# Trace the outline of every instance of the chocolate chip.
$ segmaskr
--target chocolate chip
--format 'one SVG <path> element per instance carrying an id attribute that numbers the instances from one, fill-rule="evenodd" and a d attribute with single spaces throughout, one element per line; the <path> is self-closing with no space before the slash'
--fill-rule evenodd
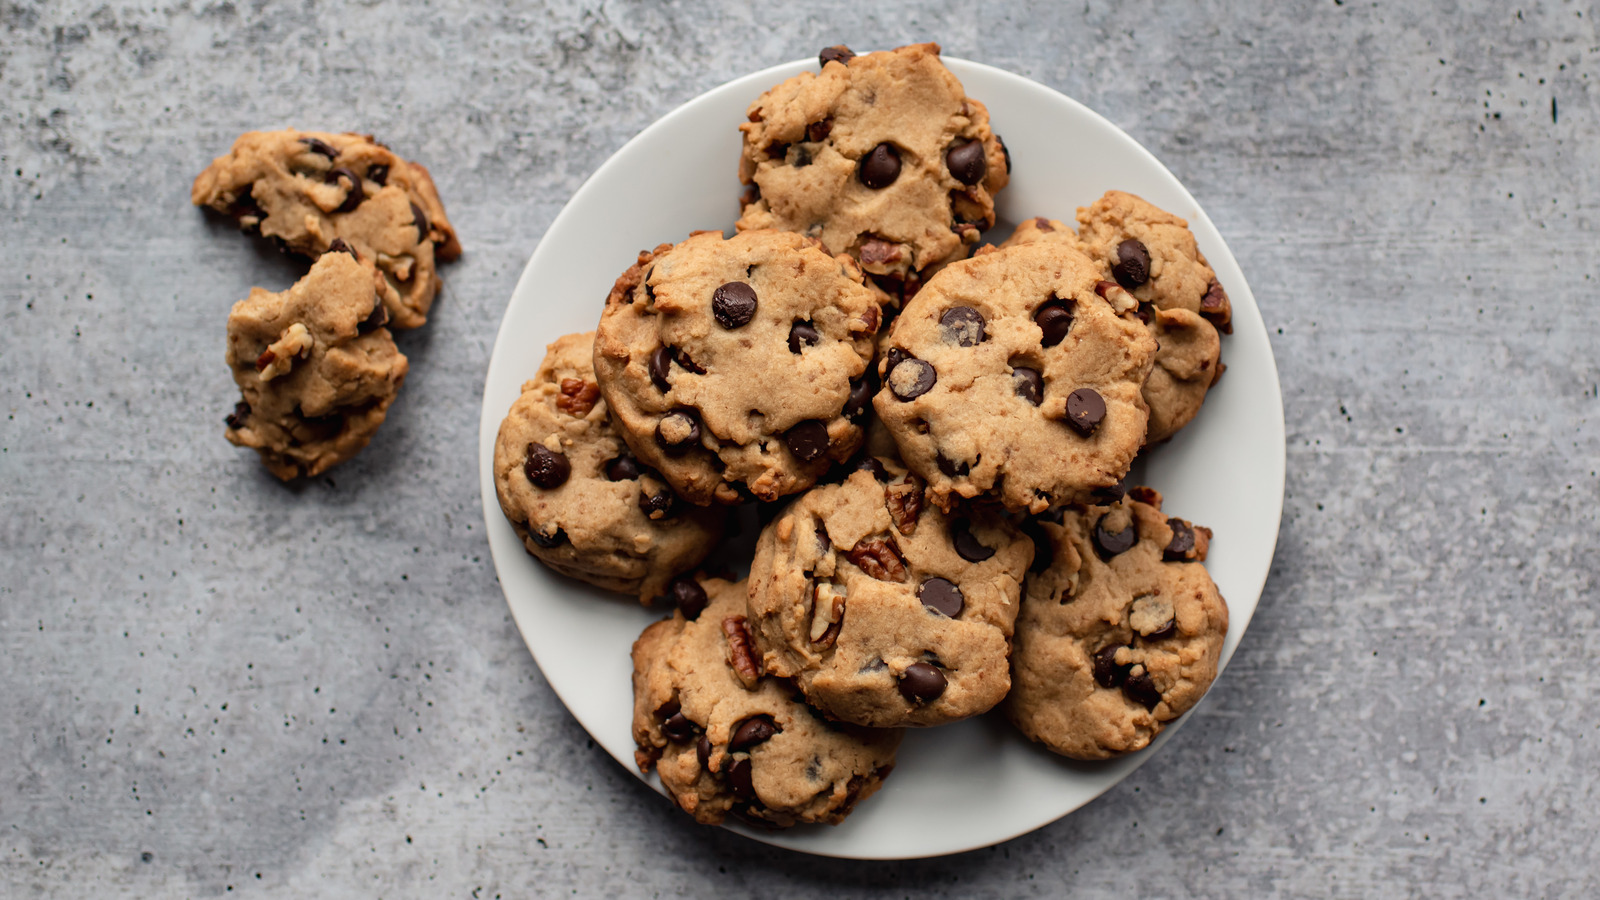
<path id="1" fill-rule="evenodd" d="M 1162 700 L 1160 693 L 1156 688 L 1148 672 L 1141 672 L 1130 676 L 1122 683 L 1122 690 L 1128 698 L 1142 705 L 1148 710 L 1153 710 Z"/>
<path id="2" fill-rule="evenodd" d="M 739 758 L 734 760 L 728 769 L 728 779 L 730 788 L 735 797 L 741 800 L 754 800 L 756 795 L 753 786 L 751 761 L 747 758 Z"/>
<path id="3" fill-rule="evenodd" d="M 988 172 L 984 144 L 976 139 L 953 145 L 946 153 L 946 165 L 952 176 L 960 183 L 971 186 L 980 183 Z"/>
<path id="4" fill-rule="evenodd" d="M 795 151 L 795 159 L 793 165 L 797 168 L 809 166 L 812 161 L 812 155 L 803 147 L 797 147 Z"/>
<path id="5" fill-rule="evenodd" d="M 642 486 L 637 505 L 648 518 L 656 519 L 665 518 L 675 504 L 676 498 L 670 487 L 662 486 L 654 492 Z"/>
<path id="6" fill-rule="evenodd" d="M 933 701 L 943 694 L 948 683 L 945 675 L 936 667 L 930 664 L 918 662 L 908 666 L 901 677 L 897 688 L 909 703 L 919 704 Z"/>
<path id="7" fill-rule="evenodd" d="M 712 301 L 713 314 L 717 322 L 725 329 L 736 329 L 748 323 L 754 316 L 757 306 L 757 294 L 750 285 L 742 282 L 727 282 L 714 291 Z"/>
<path id="8" fill-rule="evenodd" d="M 538 530 L 530 528 L 530 537 L 536 545 L 546 549 L 551 549 L 565 542 L 566 536 L 563 530 L 557 528 L 553 534 L 547 536 Z"/>
<path id="9" fill-rule="evenodd" d="M 880 483 L 887 483 L 890 479 L 889 473 L 878 459 L 870 455 L 864 457 L 856 463 L 854 471 L 867 471 L 872 474 L 873 478 Z"/>
<path id="10" fill-rule="evenodd" d="M 618 456 L 606 462 L 604 470 L 609 481 L 637 480 L 641 473 L 641 468 L 636 458 L 628 452 L 624 452 Z"/>
<path id="11" fill-rule="evenodd" d="M 819 63 L 825 68 L 828 62 L 836 62 L 847 64 L 857 55 L 845 45 L 835 45 L 822 50 L 819 55 Z"/>
<path id="12" fill-rule="evenodd" d="M 901 348 L 896 347 L 888 350 L 885 356 L 886 364 L 883 370 L 885 374 L 892 372 L 897 365 L 902 361 L 906 359 L 911 358 L 909 353 Z"/>
<path id="13" fill-rule="evenodd" d="M 306 145 L 310 151 L 324 156 L 330 160 L 337 158 L 340 151 L 336 149 L 319 139 L 309 137 L 307 138 L 301 138 L 300 142 Z"/>
<path id="14" fill-rule="evenodd" d="M 1153 632 L 1142 636 L 1145 640 L 1152 641 L 1163 640 L 1170 637 L 1176 633 L 1177 628 L 1175 618 L 1167 621 L 1164 626 Z"/>
<path id="15" fill-rule="evenodd" d="M 1067 304 L 1059 300 L 1053 299 L 1040 308 L 1034 316 L 1035 324 L 1042 330 L 1041 346 L 1048 348 L 1059 344 L 1067 335 L 1073 323 L 1073 315 Z"/>
<path id="16" fill-rule="evenodd" d="M 936 384 L 937 376 L 934 367 L 926 361 L 912 357 L 907 357 L 892 368 L 889 373 L 889 384 L 893 393 L 902 401 L 909 401 L 926 393 Z"/>
<path id="17" fill-rule="evenodd" d="M 225 418 L 225 423 L 229 428 L 237 430 L 244 427 L 251 413 L 251 407 L 248 402 L 240 401 L 236 405 L 232 413 Z"/>
<path id="18" fill-rule="evenodd" d="M 964 461 L 956 462 L 946 457 L 941 453 L 936 453 L 936 463 L 940 471 L 950 478 L 966 476 L 970 471 L 970 464 Z"/>
<path id="19" fill-rule="evenodd" d="M 385 186 L 389 175 L 390 167 L 387 165 L 380 164 L 369 167 L 366 178 L 381 186 Z"/>
<path id="20" fill-rule="evenodd" d="M 833 125 L 833 120 L 831 116 L 823 119 L 817 122 L 811 123 L 807 126 L 807 139 L 812 142 L 819 142 L 825 140 L 830 133 Z"/>
<path id="21" fill-rule="evenodd" d="M 698 442 L 701 434 L 699 424 L 691 411 L 680 408 L 668 413 L 658 424 L 655 433 L 656 441 L 671 455 L 678 455 L 688 450 Z"/>
<path id="22" fill-rule="evenodd" d="M 1098 487 L 1093 490 L 1093 494 L 1097 499 L 1111 503 L 1121 500 L 1127 492 L 1127 484 L 1128 476 L 1126 474 L 1115 484 L 1108 486 Z"/>
<path id="23" fill-rule="evenodd" d="M 1131 520 L 1121 531 L 1115 532 L 1110 531 L 1107 526 L 1109 515 L 1101 517 L 1094 527 L 1093 542 L 1098 552 L 1108 560 L 1132 548 L 1139 539 L 1135 520 Z"/>
<path id="24" fill-rule="evenodd" d="M 365 198 L 361 179 L 355 172 L 346 167 L 335 167 L 328 172 L 324 178 L 325 183 L 331 184 L 343 180 L 347 186 L 347 197 L 334 212 L 341 213 L 347 213 L 356 209 Z"/>
<path id="25" fill-rule="evenodd" d="M 985 318 L 975 309 L 965 306 L 958 306 L 945 311 L 940 317 L 941 338 L 948 343 L 954 343 L 962 347 L 969 347 L 977 345 L 987 339 Z"/>
<path id="26" fill-rule="evenodd" d="M 1021 531 L 1030 538 L 1034 546 L 1034 554 L 1028 570 L 1032 573 L 1039 573 L 1048 569 L 1053 561 L 1054 553 L 1054 543 L 1042 525 L 1037 520 L 1029 519 L 1023 523 Z M 1068 597 L 1064 594 L 1062 598 L 1064 602 Z"/>
<path id="27" fill-rule="evenodd" d="M 713 748 L 711 741 L 707 735 L 702 734 L 697 743 L 697 757 L 701 767 L 708 770 Z"/>
<path id="28" fill-rule="evenodd" d="M 1014 390 L 1017 396 L 1021 397 L 1034 406 L 1039 406 L 1042 401 L 1042 394 L 1043 390 L 1042 377 L 1038 370 L 1028 367 L 1014 367 L 1012 375 Z"/>
<path id="29" fill-rule="evenodd" d="M 682 367 L 696 374 L 706 374 L 706 369 L 698 365 L 688 353 L 680 348 L 676 348 L 671 351 L 672 360 Z"/>
<path id="30" fill-rule="evenodd" d="M 829 446 L 829 435 L 825 424 L 818 420 L 806 420 L 789 429 L 784 435 L 784 440 L 791 453 L 803 463 L 810 463 L 825 454 Z"/>
<path id="31" fill-rule="evenodd" d="M 364 335 L 387 325 L 390 320 L 386 306 L 379 300 L 374 303 L 373 310 L 364 321 L 358 324 L 358 333 Z"/>
<path id="32" fill-rule="evenodd" d="M 672 358 L 672 352 L 667 346 L 660 346 L 653 351 L 648 360 L 648 367 L 650 378 L 657 388 L 664 393 L 671 389 L 668 380 Z"/>
<path id="33" fill-rule="evenodd" d="M 695 735 L 696 729 L 695 724 L 679 711 L 664 719 L 661 724 L 661 730 L 670 740 L 680 742 L 687 741 Z"/>
<path id="34" fill-rule="evenodd" d="M 1172 537 L 1162 554 L 1166 561 L 1181 561 L 1189 559 L 1195 548 L 1195 537 L 1193 529 L 1188 523 L 1181 519 L 1173 517 L 1166 521 L 1172 532 Z"/>
<path id="35" fill-rule="evenodd" d="M 1130 239 L 1122 242 L 1117 249 L 1117 261 L 1112 270 L 1115 280 L 1126 290 L 1133 290 L 1147 283 L 1149 279 L 1150 265 L 1150 256 L 1147 248 L 1140 240 Z"/>
<path id="36" fill-rule="evenodd" d="M 1093 434 L 1105 416 L 1106 408 L 1103 398 L 1093 388 L 1079 388 L 1068 395 L 1066 406 L 1068 424 L 1081 435 L 1086 437 Z"/>
<path id="37" fill-rule="evenodd" d="M 878 145 L 866 156 L 862 158 L 858 166 L 858 177 L 861 183 L 867 187 L 876 190 L 886 188 L 895 182 L 901 170 L 901 161 L 898 151 L 890 144 L 886 142 Z"/>
<path id="38" fill-rule="evenodd" d="M 925 607 L 936 611 L 952 619 L 959 617 L 964 607 L 964 599 L 962 593 L 957 585 L 943 578 L 934 577 L 926 580 L 918 589 L 918 597 Z"/>
<path id="39" fill-rule="evenodd" d="M 548 490 L 559 487 L 567 481 L 571 473 L 571 465 L 563 453 L 553 451 L 540 443 L 529 443 L 527 447 L 524 468 L 525 473 L 530 482 L 543 489 Z"/>
<path id="40" fill-rule="evenodd" d="M 1117 645 L 1110 645 L 1096 652 L 1093 656 L 1093 677 L 1100 686 L 1108 689 L 1121 685 L 1127 677 L 1130 666 L 1119 666 L 1115 660 L 1116 651 L 1121 648 Z"/>
<path id="41" fill-rule="evenodd" d="M 431 230 L 431 224 L 423 209 L 414 202 L 410 204 L 413 217 L 413 223 L 418 231 L 418 244 L 428 240 Z"/>
<path id="42" fill-rule="evenodd" d="M 751 717 L 738 726 L 728 744 L 730 752 L 742 752 L 768 740 L 781 731 L 771 716 L 763 714 Z"/>
<path id="43" fill-rule="evenodd" d="M 843 415 L 852 420 L 858 420 L 865 415 L 873 393 L 872 387 L 868 379 L 864 376 L 850 382 L 850 391 L 845 405 L 842 411 Z"/>
<path id="44" fill-rule="evenodd" d="M 803 347 L 816 345 L 820 340 L 820 334 L 810 321 L 797 321 L 792 326 L 788 338 L 788 346 L 792 354 L 800 354 Z"/>
<path id="45" fill-rule="evenodd" d="M 994 555 L 995 550 L 985 545 L 973 535 L 970 529 L 970 523 L 964 520 L 957 520 L 951 524 L 953 545 L 957 553 L 965 560 L 976 563 L 986 561 Z"/>
<path id="46" fill-rule="evenodd" d="M 669 582 L 668 595 L 687 620 L 695 620 L 706 607 L 709 601 L 707 594 L 698 582 L 688 576 L 680 576 Z"/>
<path id="47" fill-rule="evenodd" d="M 341 252 L 346 253 L 359 262 L 359 256 L 355 250 L 342 238 L 335 238 L 330 244 L 327 252 Z"/>

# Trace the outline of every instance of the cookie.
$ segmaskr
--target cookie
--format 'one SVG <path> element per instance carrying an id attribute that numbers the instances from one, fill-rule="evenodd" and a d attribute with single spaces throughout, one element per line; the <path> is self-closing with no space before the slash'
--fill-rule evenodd
<path id="1" fill-rule="evenodd" d="M 848 256 L 830 256 L 800 234 L 750 230 L 725 241 L 719 232 L 699 232 L 677 246 L 662 245 L 639 259 L 616 283 L 607 301 L 597 333 L 594 366 L 617 428 L 642 462 L 659 471 L 682 497 L 695 504 L 736 503 L 750 495 L 768 501 L 806 489 L 835 462 L 848 459 L 858 445 L 870 390 L 867 375 L 881 318 L 882 293 L 865 285 L 861 271 Z"/>
<path id="2" fill-rule="evenodd" d="M 1102 759 L 1142 749 L 1170 722 L 1195 706 L 1214 680 L 1229 620 L 1226 604 L 1203 566 L 1212 532 L 1161 512 L 1161 496 L 1149 488 L 1133 488 L 1125 499 L 1109 507 L 1063 511 L 1059 523 L 1037 518 L 1031 526 L 1039 553 L 1026 582 L 1012 659 L 1013 686 L 1004 709 L 1024 734 L 1059 754 L 1078 759 Z"/>
<path id="3" fill-rule="evenodd" d="M 288 249 L 316 258 L 327 251 L 340 238 L 383 272 L 383 298 L 394 328 L 407 329 L 422 325 L 441 286 L 434 263 L 459 257 L 461 249 L 429 174 L 423 166 L 402 159 L 367 135 L 293 131 L 250 132 L 240 136 L 227 156 L 219 157 L 197 177 L 192 189 L 192 203 L 235 217 L 246 231 L 275 239 Z"/>
<path id="4" fill-rule="evenodd" d="M 905 307 L 882 342 L 879 373 L 884 382 L 873 403 L 910 469 L 926 480 L 931 501 L 946 510 L 954 500 L 993 493 L 1010 509 L 1038 512 L 1065 503 L 1087 503 L 1113 496 L 1144 439 L 1149 411 L 1140 393 L 1153 361 L 1155 341 L 1134 313 L 1136 303 L 1125 290 L 1100 278 L 1100 267 L 1073 246 L 1058 241 L 1033 241 L 1002 249 L 991 248 L 942 269 Z"/>
<path id="5" fill-rule="evenodd" d="M 1009 182 L 1009 158 L 1000 140 L 991 132 L 986 106 L 966 95 L 961 84 L 940 61 L 938 44 L 929 43 L 858 56 L 841 47 L 823 51 L 821 73 L 801 73 L 766 92 L 749 107 L 740 163 L 740 180 L 748 186 L 738 229 L 778 228 L 817 237 L 833 253 L 849 253 L 889 292 L 908 295 L 943 262 L 962 256 L 995 221 L 994 195 Z"/>
<path id="6" fill-rule="evenodd" d="M 1078 209 L 1079 238 L 1086 251 L 1110 272 L 1110 276 L 1135 296 L 1161 348 L 1144 393 L 1152 411 L 1147 444 L 1165 441 L 1187 424 L 1200 409 L 1209 389 L 1221 373 L 1219 333 L 1231 333 L 1231 305 L 1224 289 L 1207 263 L 1185 221 L 1131 194 L 1111 190 L 1090 206 Z"/>
<path id="7" fill-rule="evenodd" d="M 693 619 L 682 611 L 647 628 L 632 647 L 634 702 L 632 731 L 637 746 L 635 757 L 641 771 L 657 770 L 663 787 L 683 810 L 705 824 L 720 824 L 728 814 L 774 826 L 842 821 L 859 801 L 875 792 L 892 769 L 900 731 L 828 723 L 796 698 L 787 683 L 758 675 L 744 620 L 745 584 L 706 578 L 701 583 L 710 602 Z"/>
<path id="8" fill-rule="evenodd" d="M 938 725 L 984 712 L 1002 701 L 1010 685 L 1008 656 L 1023 576 L 1034 548 L 1000 517 L 983 511 L 948 516 L 925 502 L 923 483 L 891 458 L 869 457 L 843 483 L 816 487 L 792 503 L 760 536 L 750 574 L 749 625 L 763 653 L 764 671 L 796 682 L 812 705 L 838 720 L 881 727 Z"/>
<path id="9" fill-rule="evenodd" d="M 317 475 L 363 450 L 383 421 L 407 373 L 408 364 L 384 326 L 388 316 L 377 292 L 382 276 L 347 252 L 334 252 L 319 258 L 306 276 L 281 294 L 257 288 L 233 307 L 227 322 L 227 361 L 244 398 L 227 418 L 226 438 L 235 445 L 256 449 L 267 468 L 281 480 Z"/>
<path id="10" fill-rule="evenodd" d="M 608 590 L 637 595 L 642 603 L 670 593 L 672 578 L 699 565 L 720 538 L 725 517 L 722 511 L 701 508 L 682 502 L 659 475 L 634 457 L 614 428 L 595 379 L 592 363 L 594 332 L 564 336 L 548 346 L 546 356 L 533 379 L 526 382 L 501 425 L 495 442 L 494 475 L 500 507 L 531 555 L 558 572 Z"/>

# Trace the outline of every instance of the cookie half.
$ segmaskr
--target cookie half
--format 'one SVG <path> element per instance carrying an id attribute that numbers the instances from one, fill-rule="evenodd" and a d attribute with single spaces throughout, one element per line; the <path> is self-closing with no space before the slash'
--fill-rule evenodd
<path id="1" fill-rule="evenodd" d="M 738 229 L 777 228 L 816 237 L 833 253 L 849 253 L 892 295 L 910 294 L 938 266 L 965 253 L 994 222 L 994 195 L 1009 182 L 1009 159 L 999 139 L 991 132 L 986 107 L 970 97 L 939 59 L 939 46 L 929 43 L 858 56 L 841 47 L 823 51 L 821 73 L 801 73 L 760 96 L 748 109 L 739 176 L 748 187 Z"/>
<path id="2" fill-rule="evenodd" d="M 750 626 L 763 653 L 764 671 L 794 680 L 812 704 L 838 720 L 881 727 L 938 725 L 987 711 L 1001 701 L 1009 688 L 1008 652 L 1023 576 L 1034 548 L 999 516 L 983 512 L 948 516 L 926 502 L 923 483 L 893 459 L 870 457 L 840 484 L 817 486 L 791 504 L 761 534 L 750 573 Z"/>
<path id="3" fill-rule="evenodd" d="M 663 785 L 682 810 L 706 825 L 721 823 L 728 814 L 782 828 L 799 823 L 842 821 L 859 801 L 875 792 L 892 769 L 901 734 L 896 730 L 862 728 L 828 722 L 799 701 L 786 683 L 758 675 L 750 638 L 744 626 L 745 584 L 709 578 L 700 582 L 710 602 L 691 619 L 682 611 L 647 628 L 632 647 L 634 699 L 633 724 L 637 763 L 643 771 L 657 770 Z"/>
<path id="4" fill-rule="evenodd" d="M 670 579 L 699 565 L 722 534 L 724 511 L 698 507 L 681 501 L 659 475 L 635 458 L 613 426 L 592 367 L 594 332 L 564 336 L 550 345 L 535 377 L 526 383 L 498 430 L 494 458 L 495 485 L 501 508 L 531 555 L 557 571 L 607 590 L 636 595 L 644 602 L 668 593 Z"/>
<path id="5" fill-rule="evenodd" d="M 806 489 L 835 462 L 847 460 L 859 445 L 870 389 L 867 373 L 882 315 L 883 293 L 866 285 L 860 270 L 848 256 L 831 256 L 800 234 L 750 230 L 725 241 L 719 232 L 699 232 L 676 246 L 663 245 L 641 256 L 617 281 L 607 301 L 596 336 L 594 367 L 617 428 L 642 462 L 660 472 L 681 496 L 695 504 L 735 503 L 752 496 L 767 501 Z"/>
<path id="6" fill-rule="evenodd" d="M 423 166 L 403 159 L 368 136 L 292 130 L 248 133 L 239 137 L 228 154 L 218 158 L 194 180 L 191 202 L 234 217 L 246 231 L 277 240 L 289 250 L 315 257 L 326 252 L 340 238 L 383 273 L 382 295 L 394 328 L 407 329 L 422 326 L 441 285 L 434 264 L 458 257 L 461 249 L 430 176 Z"/>
<path id="7" fill-rule="evenodd" d="M 325 254 L 299 282 L 279 294 L 257 288 L 231 309 L 227 325 L 227 361 L 244 398 L 226 419 L 228 441 L 257 450 L 268 469 L 281 480 L 317 475 L 363 450 L 383 421 L 409 369 L 386 327 L 386 310 L 379 299 L 380 276 L 348 252 Z"/>
<path id="8" fill-rule="evenodd" d="M 1037 512 L 1062 504 L 1095 502 L 1113 496 L 1143 442 L 1149 413 L 1141 392 L 1154 358 L 1155 342 L 1135 313 L 1136 303 L 1124 289 L 1102 279 L 1100 267 L 1071 243 L 1035 240 L 1003 249 L 989 249 L 943 268 L 904 309 L 882 343 L 879 371 L 884 383 L 873 403 L 909 468 L 927 481 L 932 501 L 946 510 L 955 500 L 993 494 L 1010 509 Z"/>
<path id="9" fill-rule="evenodd" d="M 1210 530 L 1162 513 L 1160 494 L 1141 486 L 1113 506 L 1061 512 L 1059 523 L 1042 517 L 1031 524 L 1038 555 L 1027 580 L 1012 659 L 1013 687 L 1004 707 L 1022 733 L 1059 754 L 1078 759 L 1103 759 L 1144 748 L 1167 724 L 1193 707 L 1213 682 L 1228 626 L 1228 607 L 1202 564 L 1211 538 Z"/>

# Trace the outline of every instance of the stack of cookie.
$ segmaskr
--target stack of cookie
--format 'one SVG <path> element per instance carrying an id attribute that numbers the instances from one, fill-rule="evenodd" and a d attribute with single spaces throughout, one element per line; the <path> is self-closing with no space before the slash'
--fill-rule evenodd
<path id="1" fill-rule="evenodd" d="M 440 286 L 435 263 L 459 257 L 461 250 L 426 168 L 402 159 L 367 135 L 285 131 L 247 133 L 196 178 L 191 201 L 237 219 L 243 230 L 315 260 L 307 276 L 277 295 L 259 288 L 234 306 L 228 321 L 228 362 L 244 398 L 226 421 L 229 442 L 256 449 L 267 468 L 282 480 L 316 475 L 363 450 L 381 424 L 409 369 L 389 331 L 423 326 Z"/>
<path id="2" fill-rule="evenodd" d="M 501 426 L 493 468 L 501 507 L 531 554 L 556 570 L 602 587 L 677 606 L 671 618 L 648 627 L 633 648 L 637 759 L 696 820 L 719 823 L 728 814 L 771 825 L 840 820 L 888 775 L 901 728 L 938 726 L 1001 707 L 1025 735 L 1070 758 L 1101 759 L 1139 749 L 1200 699 L 1216 674 L 1228 610 L 1203 566 L 1211 531 L 1163 513 L 1158 492 L 1124 484 L 1136 456 L 1190 422 L 1221 371 L 1219 333 L 1228 331 L 1228 301 L 1183 221 L 1131 195 L 1113 192 L 1078 212 L 1078 231 L 1048 217 L 1028 221 L 999 247 L 977 243 L 995 222 L 994 195 L 1008 184 L 1011 160 L 988 120 L 928 44 L 859 56 L 840 46 L 822 52 L 820 73 L 801 73 L 750 105 L 739 172 L 746 187 L 737 235 L 703 232 L 640 254 L 607 296 L 596 332 L 560 338 Z M 761 503 L 763 527 L 744 582 L 695 572 L 718 541 L 725 509 Z"/>

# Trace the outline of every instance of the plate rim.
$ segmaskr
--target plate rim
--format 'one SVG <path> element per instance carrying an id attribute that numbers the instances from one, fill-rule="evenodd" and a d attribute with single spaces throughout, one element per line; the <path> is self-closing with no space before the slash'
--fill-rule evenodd
<path id="1" fill-rule="evenodd" d="M 690 98 L 651 122 L 612 152 L 579 186 L 544 230 L 507 299 L 487 363 L 480 402 L 479 449 L 480 499 L 497 582 L 525 647 L 545 681 L 571 716 L 594 738 L 595 731 L 556 680 L 551 678 L 528 636 L 529 629 L 511 598 L 505 571 L 512 564 L 496 552 L 491 535 L 501 514 L 493 473 L 493 447 L 505 410 L 491 410 L 488 403 L 499 359 L 513 351 L 507 327 L 515 301 L 530 285 L 551 245 L 546 239 L 582 208 L 631 147 L 647 141 L 694 108 L 736 92 L 754 98 L 769 87 L 815 65 L 815 58 L 803 58 L 773 65 L 727 81 Z M 1254 603 L 1239 624 L 1237 644 L 1225 646 L 1216 677 L 1220 680 L 1259 606 L 1279 543 L 1286 485 L 1287 445 L 1281 379 L 1264 320 L 1234 255 L 1211 219 L 1182 182 L 1157 157 L 1114 122 L 1067 94 L 1020 74 L 958 57 L 941 56 L 942 61 L 964 82 L 968 71 L 1013 83 L 1016 87 L 1041 94 L 1048 102 L 1065 103 L 1077 113 L 1093 119 L 1119 137 L 1189 202 L 1191 231 L 1199 220 L 1219 239 L 1216 249 L 1206 255 L 1215 270 L 1220 262 L 1233 271 L 1253 316 L 1247 317 L 1263 341 L 1268 377 L 1261 380 L 1271 396 L 1273 414 L 1268 421 L 1276 448 L 1269 480 L 1276 482 L 1271 511 L 1271 545 L 1260 574 L 1250 580 Z M 875 860 L 899 860 L 939 857 L 995 846 L 1058 821 L 1103 796 L 1155 755 L 1196 714 L 1193 709 L 1165 728 L 1147 748 L 1104 764 L 1120 768 L 1115 778 L 1077 805 L 1045 817 L 1031 816 L 1015 830 L 958 847 L 899 854 L 862 854 L 799 846 L 780 839 L 793 831 L 766 833 L 729 819 L 722 827 L 762 843 L 800 853 L 833 858 Z M 595 742 L 635 778 L 659 794 L 665 794 L 657 778 L 640 773 L 596 738 Z M 1213 694 L 1210 689 L 1199 703 L 1204 704 Z M 517 541 L 518 557 L 527 556 Z M 751 92 L 751 83 L 763 85 Z"/>

